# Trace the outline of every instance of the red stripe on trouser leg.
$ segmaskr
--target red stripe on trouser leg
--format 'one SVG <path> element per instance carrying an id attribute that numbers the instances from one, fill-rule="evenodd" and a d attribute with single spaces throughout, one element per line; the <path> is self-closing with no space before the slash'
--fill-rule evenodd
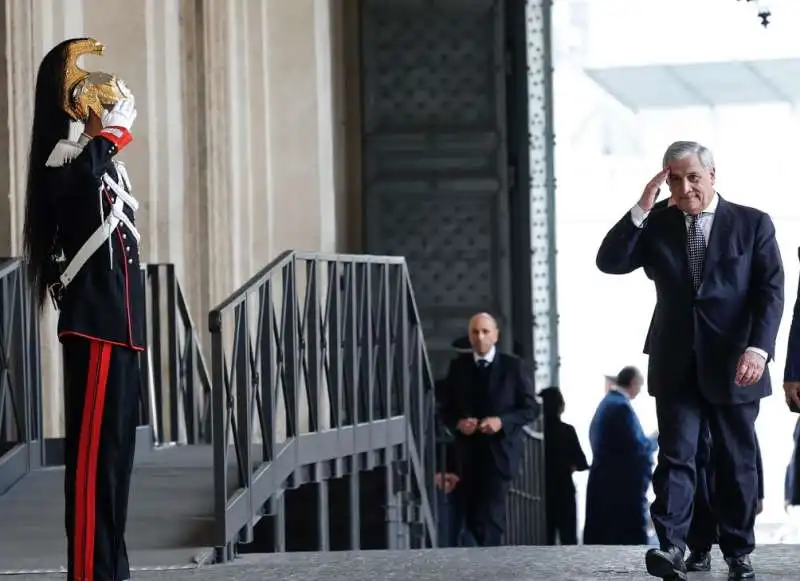
<path id="1" fill-rule="evenodd" d="M 73 558 L 75 580 L 82 580 L 84 576 L 84 565 L 83 560 L 84 550 L 86 506 L 85 501 L 87 486 L 88 452 L 89 447 L 91 408 L 94 401 L 99 365 L 100 344 L 92 341 L 89 345 L 89 361 L 87 367 L 87 378 L 78 444 L 78 455 L 75 476 L 75 484 L 73 546 L 74 553 Z"/>
<path id="2" fill-rule="evenodd" d="M 85 581 L 94 581 L 94 570 L 95 528 L 97 465 L 105 398 L 112 350 L 112 346 L 107 343 L 101 343 L 101 349 L 99 373 L 96 398 L 92 423 L 92 430 L 89 457 L 90 464 L 87 497 L 92 502 L 87 502 L 87 524 L 86 537 L 87 541 L 85 571 Z"/>
<path id="3" fill-rule="evenodd" d="M 82 416 L 76 477 L 75 528 L 75 581 L 94 581 L 95 520 L 96 498 L 97 460 L 105 397 L 112 348 L 111 344 L 92 341 L 90 345 L 90 351 L 86 391 Z"/>

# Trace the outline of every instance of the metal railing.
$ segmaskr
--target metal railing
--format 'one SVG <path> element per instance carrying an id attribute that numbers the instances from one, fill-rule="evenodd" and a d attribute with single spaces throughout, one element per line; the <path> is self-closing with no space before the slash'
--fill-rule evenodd
<path id="1" fill-rule="evenodd" d="M 42 465 L 42 400 L 38 310 L 26 276 L 25 264 L 22 260 L 13 258 L 1 258 L 0 263 L 0 495 L 32 469 Z"/>
<path id="2" fill-rule="evenodd" d="M 525 427 L 522 434 L 523 442 L 523 455 L 520 466 L 520 472 L 513 481 L 506 500 L 507 529 L 504 538 L 504 545 L 546 545 L 546 508 L 544 484 L 544 437 L 541 431 Z"/>
<path id="3" fill-rule="evenodd" d="M 369 513 L 384 510 L 385 535 L 390 548 L 435 546 L 435 509 L 427 499 L 433 498 L 433 471 L 435 466 L 434 409 L 424 401 L 434 385 L 406 265 L 403 258 L 285 252 L 210 313 L 213 379 L 212 403 L 217 561 L 232 559 L 236 543 L 252 541 L 254 523 L 265 513 L 275 517 L 275 550 L 285 550 L 284 490 L 313 482 L 325 490 L 319 498 L 327 499 L 327 479 L 349 478 L 349 523 L 336 522 L 336 529 L 349 528 L 349 549 L 361 548 L 359 472 L 385 466 L 385 495 L 382 503 L 368 507 Z M 318 550 L 330 549 L 329 502 L 317 502 Z"/>
<path id="4" fill-rule="evenodd" d="M 147 303 L 147 351 L 142 354 L 143 385 L 141 402 L 140 425 L 151 425 L 156 446 L 175 444 L 211 444 L 211 382 L 199 338 L 177 278 L 173 264 L 147 264 L 143 269 L 148 298 Z"/>

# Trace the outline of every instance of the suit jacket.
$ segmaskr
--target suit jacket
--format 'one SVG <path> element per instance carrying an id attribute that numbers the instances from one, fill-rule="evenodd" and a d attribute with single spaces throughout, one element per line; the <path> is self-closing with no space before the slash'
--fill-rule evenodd
<path id="1" fill-rule="evenodd" d="M 647 491 L 652 478 L 652 457 L 656 449 L 656 443 L 644 434 L 640 422 L 627 397 L 616 390 L 607 393 L 596 410 L 590 425 L 590 442 L 593 456 L 587 486 L 584 544 L 647 544 Z"/>
<path id="2" fill-rule="evenodd" d="M 681 388 L 696 361 L 698 384 L 704 396 L 713 404 L 743 403 L 756 400 L 772 393 L 768 370 L 757 384 L 744 389 L 735 384 L 736 362 L 748 346 L 761 348 L 773 359 L 777 333 L 783 309 L 784 272 L 773 225 L 768 215 L 758 210 L 728 202 L 720 197 L 706 253 L 703 283 L 695 294 L 691 281 L 686 244 L 687 237 L 684 215 L 675 205 L 649 215 L 642 228 L 636 228 L 628 213 L 612 228 L 603 241 L 597 255 L 597 267 L 607 274 L 625 274 L 642 267 L 656 285 L 657 301 L 646 346 L 649 355 L 648 384 L 650 395 L 667 398 Z"/>
<path id="3" fill-rule="evenodd" d="M 787 346 L 786 359 L 784 374 L 784 381 L 789 382 L 793 382 L 800 381 L 800 286 L 798 292 L 798 296 L 795 302 Z M 800 257 L 800 247 L 798 250 L 798 257 Z"/>
<path id="4" fill-rule="evenodd" d="M 565 500 L 574 503 L 576 491 L 573 479 L 573 471 L 583 471 L 589 468 L 588 462 L 582 449 L 574 427 L 558 418 L 550 420 L 546 417 L 544 430 L 545 460 L 545 484 L 548 506 L 563 505 Z"/>
<path id="5" fill-rule="evenodd" d="M 463 354 L 452 360 L 446 377 L 441 385 L 440 414 L 441 421 L 455 434 L 460 457 L 466 462 L 469 455 L 468 449 L 478 442 L 487 443 L 494 465 L 502 478 L 511 479 L 517 474 L 522 452 L 522 428 L 536 419 L 538 408 L 533 389 L 532 372 L 520 359 L 512 355 L 497 352 L 489 370 L 489 394 L 479 393 L 480 388 L 475 381 L 475 362 L 472 354 Z M 492 435 L 474 434 L 467 437 L 455 428 L 460 419 L 471 417 L 480 419 L 493 416 L 499 417 L 503 425 L 501 431 Z"/>

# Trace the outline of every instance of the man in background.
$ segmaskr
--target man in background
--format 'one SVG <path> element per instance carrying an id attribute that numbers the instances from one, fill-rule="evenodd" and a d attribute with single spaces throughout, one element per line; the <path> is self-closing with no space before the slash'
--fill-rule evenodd
<path id="1" fill-rule="evenodd" d="M 644 378 L 637 368 L 629 366 L 620 371 L 613 386 L 600 403 L 590 424 L 590 440 L 593 456 L 588 479 L 586 498 L 586 514 L 583 538 L 584 544 L 614 545 L 648 545 L 647 491 L 652 477 L 652 457 L 656 449 L 654 440 L 646 436 L 631 403 L 640 393 Z"/>
<path id="2" fill-rule="evenodd" d="M 461 473 L 458 485 L 467 528 L 479 546 L 495 546 L 501 544 L 506 524 L 505 500 L 512 480 L 518 472 L 522 453 L 522 428 L 536 419 L 538 408 L 533 389 L 532 372 L 515 356 L 499 352 L 496 347 L 499 332 L 496 320 L 487 313 L 479 313 L 470 319 L 468 328 L 471 352 L 458 355 L 450 364 L 448 373 L 442 384 L 440 403 L 441 421 L 455 434 L 461 460 Z"/>

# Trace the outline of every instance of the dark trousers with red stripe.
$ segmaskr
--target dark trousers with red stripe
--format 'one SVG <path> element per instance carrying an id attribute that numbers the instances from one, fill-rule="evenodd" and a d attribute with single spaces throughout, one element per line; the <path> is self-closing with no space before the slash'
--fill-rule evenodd
<path id="1" fill-rule="evenodd" d="M 80 338 L 66 338 L 63 344 L 65 376 L 65 412 L 66 426 L 65 449 L 65 484 L 66 528 L 68 540 L 68 581 L 122 581 L 130 578 L 129 562 L 124 538 L 138 414 L 140 381 L 138 355 L 135 351 L 108 343 Z"/>

